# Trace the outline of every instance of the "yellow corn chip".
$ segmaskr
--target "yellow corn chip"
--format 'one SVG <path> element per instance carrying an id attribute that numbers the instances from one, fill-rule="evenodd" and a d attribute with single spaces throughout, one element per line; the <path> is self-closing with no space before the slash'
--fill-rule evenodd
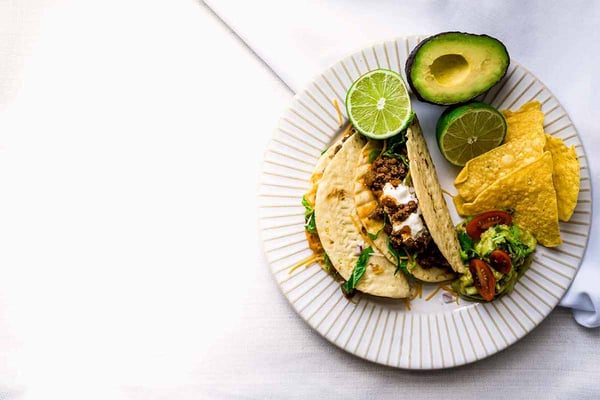
<path id="1" fill-rule="evenodd" d="M 455 195 L 454 197 L 453 195 L 453 200 L 457 213 L 462 216 L 466 216 L 467 215 L 464 209 L 465 200 L 459 195 Z"/>
<path id="2" fill-rule="evenodd" d="M 523 114 L 530 113 L 535 114 L 541 111 L 541 104 L 538 100 L 534 100 L 529 102 L 522 105 L 519 110 L 515 111 L 507 110 L 500 111 L 507 120 L 519 115 L 519 114 Z M 519 119 L 523 119 L 520 116 Z"/>
<path id="3" fill-rule="evenodd" d="M 461 204 L 462 215 L 472 215 L 493 209 L 510 209 L 514 210 L 513 219 L 514 223 L 526 229 L 531 231 L 541 245 L 548 247 L 559 246 L 562 242 L 559 229 L 557 199 L 553 184 L 553 167 L 552 156 L 550 152 L 545 152 L 539 159 L 522 167 L 503 177 L 496 180 L 477 196 L 474 202 Z"/>
<path id="4" fill-rule="evenodd" d="M 505 144 L 468 161 L 455 180 L 454 184 L 460 196 L 467 202 L 472 201 L 487 187 L 495 181 L 507 175 L 526 164 L 533 162 L 542 155 L 546 139 L 543 129 L 544 114 L 540 110 L 541 105 L 538 101 L 525 104 L 518 112 L 503 111 L 504 115 L 509 114 L 510 116 L 507 120 L 507 130 Z"/>
<path id="5" fill-rule="evenodd" d="M 568 221 L 571 217 L 576 206 L 580 187 L 580 167 L 578 158 L 574 146 L 567 147 L 560 138 L 546 134 L 546 144 L 545 149 L 551 153 L 554 167 L 553 174 L 553 181 L 557 196 L 558 214 L 558 218 L 563 221 Z"/>

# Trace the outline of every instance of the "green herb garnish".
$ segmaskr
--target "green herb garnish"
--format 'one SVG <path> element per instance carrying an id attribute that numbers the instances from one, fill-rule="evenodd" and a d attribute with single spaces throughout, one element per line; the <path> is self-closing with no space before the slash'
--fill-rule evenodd
<path id="1" fill-rule="evenodd" d="M 331 262 L 327 253 L 325 253 L 323 254 L 324 262 L 324 269 L 325 269 L 327 273 L 331 273 L 333 268 Z"/>
<path id="2" fill-rule="evenodd" d="M 304 226 L 307 231 L 312 234 L 317 234 L 315 215 L 314 210 L 311 205 L 304 195 L 302 199 L 302 204 L 305 208 L 305 222 Z"/>
<path id="3" fill-rule="evenodd" d="M 411 275 L 408 269 L 408 258 L 406 253 L 402 251 L 402 254 L 395 249 L 391 244 L 389 235 L 387 238 L 387 246 L 389 250 L 396 260 L 396 269 L 394 275 L 401 271 L 408 275 Z"/>
<path id="4" fill-rule="evenodd" d="M 379 234 L 383 229 L 383 226 L 382 228 L 377 231 L 378 232 L 372 233 L 368 233 L 368 237 L 372 240 L 378 239 L 377 238 Z"/>
<path id="5" fill-rule="evenodd" d="M 404 131 L 394 136 L 387 141 L 387 149 L 381 154 L 384 156 L 397 159 L 401 161 L 405 166 L 409 167 L 409 161 L 406 155 L 402 153 L 402 149 L 406 146 L 406 131 Z"/>
<path id="6" fill-rule="evenodd" d="M 416 258 L 416 254 L 415 254 L 410 257 L 409 256 L 408 262 L 406 266 L 406 268 L 410 275 L 412 275 L 412 273 L 411 271 L 416 267 L 417 263 Z"/>
<path id="7" fill-rule="evenodd" d="M 385 227 L 387 219 L 387 214 L 384 214 L 384 218 L 382 226 L 377 232 L 373 233 L 368 233 L 368 237 L 372 240 L 374 240 L 377 238 L 381 231 L 383 231 Z"/>
<path id="8" fill-rule="evenodd" d="M 406 134 L 405 136 L 406 130 L 388 139 L 387 144 L 387 148 L 382 155 L 388 157 L 396 158 L 400 158 L 404 155 L 400 152 L 403 147 L 405 147 L 406 139 Z"/>
<path id="9" fill-rule="evenodd" d="M 375 148 L 371 150 L 369 154 L 368 161 L 369 163 L 373 163 L 379 156 L 381 153 L 381 149 Z"/>
<path id="10" fill-rule="evenodd" d="M 467 261 L 472 258 L 479 257 L 474 247 L 474 243 L 472 238 L 464 231 L 458 231 L 458 238 L 460 245 L 460 249 L 461 257 L 463 261 Z"/>
<path id="11" fill-rule="evenodd" d="M 348 296 L 353 294 L 357 285 L 359 281 L 365 273 L 369 257 L 374 252 L 371 245 L 363 250 L 349 279 L 342 285 L 342 289 L 344 293 Z"/>

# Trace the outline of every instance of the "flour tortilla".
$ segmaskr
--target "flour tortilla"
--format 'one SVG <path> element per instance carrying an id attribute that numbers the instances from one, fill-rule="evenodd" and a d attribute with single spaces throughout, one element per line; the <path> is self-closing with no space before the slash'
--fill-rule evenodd
<path id="1" fill-rule="evenodd" d="M 334 144 L 329 147 L 323 152 L 319 158 L 311 176 L 311 186 L 305 196 L 305 198 L 314 209 L 316 192 L 325 170 L 338 151 L 340 150 L 345 139 L 356 132 L 355 131 L 350 124 L 334 141 Z"/>
<path id="2" fill-rule="evenodd" d="M 324 172 L 331 161 L 342 146 L 345 139 L 355 132 L 350 124 L 334 141 L 334 144 L 332 145 L 323 152 L 319 158 L 311 176 L 311 186 L 304 196 L 305 201 L 314 209 L 315 207 L 316 193 Z M 318 234 L 314 234 L 305 229 L 305 235 L 310 248 L 317 254 L 321 254 L 323 250 Z M 318 262 L 325 268 L 325 261 L 323 260 Z"/>
<path id="3" fill-rule="evenodd" d="M 360 248 L 372 247 L 377 248 L 363 230 L 354 205 L 354 172 L 362 149 L 366 141 L 361 135 L 355 133 L 344 142 L 341 148 L 329 162 L 318 184 L 315 201 L 315 212 L 316 224 L 321 244 L 337 272 L 347 281 L 351 275 L 360 255 Z M 377 251 L 369 257 L 365 273 L 360 280 L 356 288 L 361 292 L 377 296 L 393 298 L 406 298 L 411 296 L 411 290 L 407 278 L 401 273 L 395 274 L 396 264 L 389 261 L 381 252 Z"/>
<path id="4" fill-rule="evenodd" d="M 397 262 L 395 257 L 389 249 L 388 244 L 388 240 L 389 236 L 382 230 L 384 222 L 380 220 L 369 218 L 372 212 L 377 208 L 378 204 L 377 199 L 373 193 L 364 183 L 365 176 L 369 171 L 371 167 L 370 156 L 374 151 L 377 155 L 381 152 L 383 145 L 382 141 L 369 140 L 362 150 L 359 158 L 355 175 L 355 188 L 354 195 L 356 211 L 361 222 L 367 233 L 376 236 L 373 242 L 379 252 L 385 255 L 388 260 L 393 263 Z M 455 278 L 455 274 L 443 268 L 434 267 L 426 269 L 417 264 L 410 271 L 415 278 L 425 282 L 441 282 L 450 280 Z"/>
<path id="5" fill-rule="evenodd" d="M 456 233 L 437 175 L 431 156 L 417 118 L 415 117 L 411 125 L 407 130 L 407 149 L 412 180 L 423 217 L 433 239 L 440 251 L 447 260 L 455 272 L 465 273 L 467 269 L 464 265 L 460 255 L 460 246 Z"/>

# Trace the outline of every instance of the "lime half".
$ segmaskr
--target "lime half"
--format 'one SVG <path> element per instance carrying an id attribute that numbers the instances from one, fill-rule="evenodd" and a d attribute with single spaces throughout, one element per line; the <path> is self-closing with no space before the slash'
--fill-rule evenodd
<path id="1" fill-rule="evenodd" d="M 354 127 L 365 136 L 375 139 L 386 139 L 400 132 L 408 126 L 412 118 L 412 112 L 410 98 L 403 79 L 399 73 L 385 69 L 375 69 L 361 76 L 353 83 L 346 95 L 346 107 L 349 118 Z"/>
<path id="2" fill-rule="evenodd" d="M 505 120 L 501 113 L 493 107 L 485 103 L 479 102 L 472 102 L 467 104 L 450 107 L 441 115 L 438 121 L 436 131 L 439 148 L 446 160 L 457 166 L 464 166 L 466 162 L 500 145 L 504 140 L 507 128 Z"/>

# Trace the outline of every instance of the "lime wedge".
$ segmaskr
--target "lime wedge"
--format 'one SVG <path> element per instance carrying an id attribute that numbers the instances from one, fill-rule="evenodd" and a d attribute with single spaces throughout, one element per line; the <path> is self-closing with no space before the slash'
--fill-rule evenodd
<path id="1" fill-rule="evenodd" d="M 436 129 L 438 146 L 445 159 L 457 166 L 464 166 L 466 162 L 500 145 L 504 140 L 507 128 L 505 120 L 501 113 L 490 105 L 480 102 L 472 102 L 467 104 L 450 107 L 439 118 Z"/>
<path id="2" fill-rule="evenodd" d="M 410 98 L 403 79 L 399 73 L 385 69 L 375 69 L 361 76 L 353 83 L 346 95 L 346 109 L 351 123 L 361 134 L 374 139 L 386 139 L 398 133 L 407 127 L 412 119 L 412 112 Z"/>

